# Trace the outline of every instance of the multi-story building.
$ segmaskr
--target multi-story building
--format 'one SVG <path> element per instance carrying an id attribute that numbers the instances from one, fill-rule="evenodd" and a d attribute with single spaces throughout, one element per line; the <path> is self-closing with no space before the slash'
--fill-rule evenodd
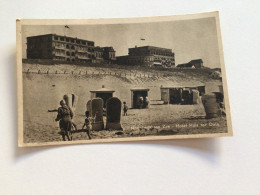
<path id="1" fill-rule="evenodd" d="M 42 35 L 37 36 L 27 37 L 27 59 L 48 59 L 61 61 L 80 62 L 93 62 L 105 60 L 114 60 L 115 56 L 115 50 L 111 47 L 113 51 L 113 57 L 109 58 L 104 57 L 106 56 L 110 56 L 110 52 L 105 49 L 99 47 L 95 47 L 94 42 L 86 40 L 70 37 L 53 34 L 48 34 Z"/>
<path id="2" fill-rule="evenodd" d="M 103 48 L 99 47 L 95 47 L 94 50 L 95 61 L 96 63 L 101 62 L 104 60 L 104 56 L 103 58 L 104 54 Z"/>
<path id="3" fill-rule="evenodd" d="M 107 61 L 108 62 L 112 62 L 116 60 L 115 53 L 115 49 L 114 51 L 113 47 L 94 47 L 94 53 L 95 51 L 94 57 L 95 55 L 95 59 L 94 61 L 98 63 L 99 62 Z"/>
<path id="4" fill-rule="evenodd" d="M 113 47 L 102 47 L 103 51 L 103 56 L 105 60 L 116 60 L 115 53 L 115 49 L 114 51 Z"/>
<path id="5" fill-rule="evenodd" d="M 175 58 L 174 54 L 171 49 L 149 46 L 145 46 L 141 47 L 129 48 L 129 54 L 130 55 L 117 57 L 117 63 L 119 64 L 132 65 L 143 65 L 151 67 L 156 66 L 160 67 L 171 68 L 175 67 Z"/>

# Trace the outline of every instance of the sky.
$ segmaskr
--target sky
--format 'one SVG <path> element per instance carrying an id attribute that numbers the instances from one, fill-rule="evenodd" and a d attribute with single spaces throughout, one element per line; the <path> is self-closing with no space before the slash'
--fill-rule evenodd
<path id="1" fill-rule="evenodd" d="M 186 63 L 194 59 L 202 59 L 205 67 L 215 68 L 220 67 L 220 60 L 216 22 L 214 17 L 206 18 L 187 20 L 160 22 L 121 24 L 108 24 L 68 25 L 69 29 L 64 27 L 64 25 L 22 25 L 23 58 L 26 58 L 26 37 L 31 36 L 47 34 L 54 34 L 72 37 L 93 41 L 95 42 L 95 46 L 112 46 L 116 52 L 116 56 L 128 55 L 128 49 L 137 46 L 153 46 L 171 49 L 175 54 L 175 64 Z"/>

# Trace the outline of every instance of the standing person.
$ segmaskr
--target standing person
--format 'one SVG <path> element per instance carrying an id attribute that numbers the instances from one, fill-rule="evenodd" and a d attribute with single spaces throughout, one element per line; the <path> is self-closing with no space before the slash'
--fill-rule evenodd
<path id="1" fill-rule="evenodd" d="M 144 101 L 142 96 L 140 96 L 139 101 L 139 109 L 142 109 L 143 107 L 143 105 Z"/>
<path id="2" fill-rule="evenodd" d="M 216 99 L 217 104 L 219 115 L 220 117 L 225 116 L 226 116 L 225 106 L 223 97 L 219 97 L 217 98 Z"/>
<path id="3" fill-rule="evenodd" d="M 77 131 L 77 125 L 72 121 L 71 120 L 72 124 L 72 128 L 76 129 L 74 130 Z M 56 109 L 52 110 L 48 110 L 48 112 L 58 112 L 58 110 Z M 73 113 L 73 112 L 72 111 L 72 113 Z"/>
<path id="4" fill-rule="evenodd" d="M 92 123 L 95 122 L 96 114 L 94 118 L 90 117 L 89 115 L 90 115 L 89 111 L 86 111 L 85 114 L 86 117 L 84 123 L 82 127 L 83 130 L 86 125 L 86 131 L 89 138 L 90 139 L 91 139 L 90 132 L 92 129 Z"/>
<path id="5" fill-rule="evenodd" d="M 127 107 L 125 100 L 123 103 L 123 110 L 124 114 L 122 115 L 127 116 L 128 106 Z"/>
<path id="6" fill-rule="evenodd" d="M 147 95 L 145 98 L 145 108 L 148 108 L 149 106 L 149 100 Z"/>
<path id="7" fill-rule="evenodd" d="M 70 142 L 72 139 L 72 135 L 71 131 L 72 125 L 73 112 L 71 111 L 70 107 L 67 106 L 64 100 L 61 100 L 60 103 L 61 107 L 58 108 L 58 113 L 56 118 L 55 121 L 59 121 L 59 124 L 61 132 L 62 137 L 64 141 L 66 141 L 65 136 Z"/>

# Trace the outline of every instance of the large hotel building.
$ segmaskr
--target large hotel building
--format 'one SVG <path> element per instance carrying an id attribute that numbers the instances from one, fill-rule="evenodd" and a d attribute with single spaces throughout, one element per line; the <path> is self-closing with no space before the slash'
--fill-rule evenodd
<path id="1" fill-rule="evenodd" d="M 117 64 L 134 65 L 143 65 L 151 67 L 158 67 L 171 68 L 175 67 L 175 58 L 174 54 L 171 49 L 149 46 L 141 46 L 143 47 L 139 47 L 129 48 L 129 55 L 125 56 L 121 56 L 117 57 Z"/>
<path id="2" fill-rule="evenodd" d="M 48 34 L 44 35 L 27 37 L 27 59 L 48 59 L 60 61 L 79 62 L 92 62 L 96 63 L 104 61 L 108 61 L 110 62 L 115 61 L 115 52 L 113 47 L 95 47 L 94 42 L 86 40 L 75 38 L 53 34 Z"/>

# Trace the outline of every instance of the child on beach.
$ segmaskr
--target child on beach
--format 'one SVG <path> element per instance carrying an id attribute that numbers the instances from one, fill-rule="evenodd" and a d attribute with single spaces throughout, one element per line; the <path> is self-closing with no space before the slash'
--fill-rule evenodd
<path id="1" fill-rule="evenodd" d="M 86 111 L 85 114 L 86 117 L 83 125 L 82 130 L 83 130 L 86 125 L 86 131 L 89 138 L 90 139 L 91 139 L 90 132 L 92 129 L 92 123 L 95 122 L 96 114 L 94 118 L 90 117 L 89 115 L 90 115 L 89 111 Z"/>
<path id="2" fill-rule="evenodd" d="M 128 105 L 127 107 L 125 100 L 123 103 L 123 110 L 124 114 L 122 115 L 126 116 L 127 116 Z"/>

